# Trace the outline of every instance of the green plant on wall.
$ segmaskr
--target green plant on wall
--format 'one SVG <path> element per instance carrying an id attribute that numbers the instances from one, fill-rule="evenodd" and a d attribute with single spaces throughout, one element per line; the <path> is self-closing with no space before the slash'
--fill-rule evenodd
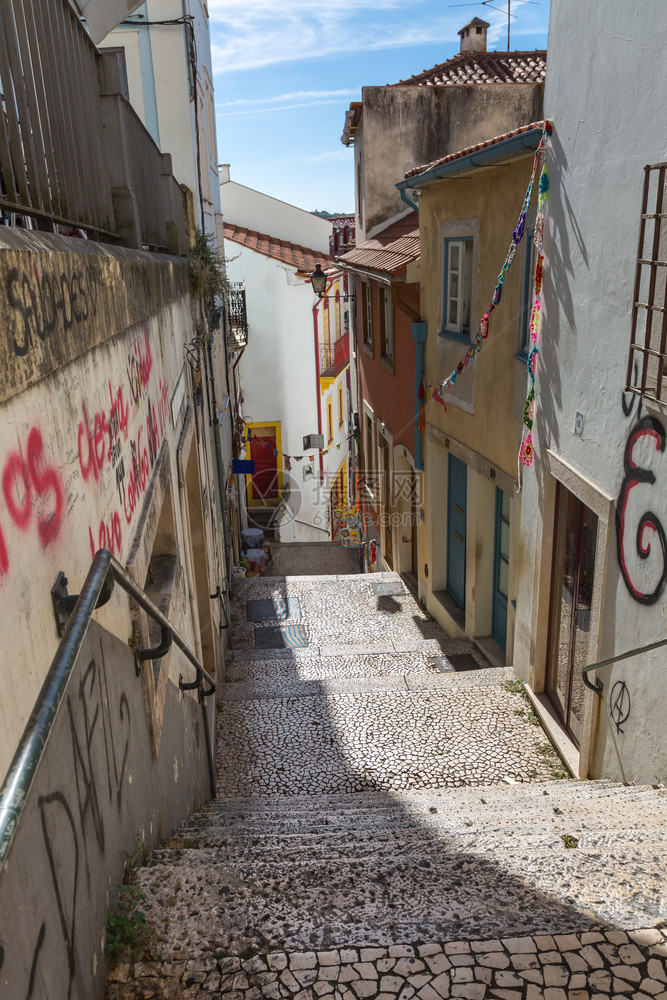
<path id="1" fill-rule="evenodd" d="M 207 311 L 214 307 L 216 298 L 224 298 L 228 287 L 228 283 L 225 272 L 225 259 L 218 249 L 213 235 L 197 229 L 194 242 L 188 251 L 190 290 L 193 298 L 201 296 Z"/>
<path id="2" fill-rule="evenodd" d="M 146 897 L 139 889 L 136 876 L 139 868 L 145 865 L 147 853 L 143 842 L 138 835 L 134 852 L 124 852 L 125 860 L 125 868 L 123 882 L 118 885 L 118 904 L 116 912 L 108 914 L 107 922 L 106 949 L 113 958 L 117 958 L 128 951 L 135 960 L 148 944 L 148 931 L 146 919 L 142 907 Z"/>

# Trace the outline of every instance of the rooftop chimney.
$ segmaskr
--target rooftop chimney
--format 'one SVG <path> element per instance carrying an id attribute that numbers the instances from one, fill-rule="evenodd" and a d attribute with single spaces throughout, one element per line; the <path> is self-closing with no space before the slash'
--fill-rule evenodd
<path id="1" fill-rule="evenodd" d="M 473 17 L 458 33 L 461 37 L 460 52 L 486 52 L 487 44 L 487 30 L 490 26 L 489 23 L 477 17 Z"/>
<path id="2" fill-rule="evenodd" d="M 220 183 L 226 183 L 230 181 L 230 164 L 227 163 L 218 165 L 219 173 L 219 177 Z"/>

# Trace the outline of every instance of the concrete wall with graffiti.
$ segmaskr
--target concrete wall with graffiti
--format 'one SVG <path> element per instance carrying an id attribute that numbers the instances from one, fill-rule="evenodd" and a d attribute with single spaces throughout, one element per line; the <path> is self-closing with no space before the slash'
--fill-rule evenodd
<path id="1" fill-rule="evenodd" d="M 0 600 L 3 611 L 2 698 L 0 702 L 0 771 L 4 776 L 58 643 L 50 592 L 60 570 L 67 576 L 70 593 L 78 593 L 96 549 L 106 546 L 145 585 L 154 552 L 171 557 L 170 591 L 165 608 L 196 652 L 200 652 L 194 577 L 188 537 L 189 511 L 178 466 L 179 453 L 194 440 L 191 424 L 191 377 L 183 346 L 194 336 L 186 264 L 182 261 L 50 235 L 0 230 L 0 313 L 3 317 L 0 349 Z M 133 629 L 126 595 L 118 593 L 95 617 L 109 631 L 126 642 Z M 163 703 L 167 676 L 176 681 L 184 665 L 171 653 L 154 692 Z"/>
<path id="2" fill-rule="evenodd" d="M 0 993 L 5 1000 L 94 1000 L 105 995 L 105 931 L 108 908 L 114 908 L 123 871 L 123 851 L 134 852 L 137 840 L 152 845 L 171 831 L 195 807 L 207 799 L 210 791 L 201 706 L 171 685 L 166 698 L 164 736 L 155 759 L 145 708 L 142 680 L 136 676 L 134 658 L 128 646 L 93 621 L 76 664 L 0 880 Z"/>
<path id="3" fill-rule="evenodd" d="M 630 8 L 623 0 L 611 0 L 593 10 L 575 0 L 552 0 L 545 110 L 555 125 L 547 163 L 550 173 L 548 217 L 545 237 L 544 308 L 538 371 L 535 468 L 525 473 L 522 496 L 520 590 L 517 603 L 517 666 L 539 692 L 548 690 L 549 645 L 557 644 L 549 614 L 557 555 L 554 537 L 556 482 L 595 513 L 598 548 L 577 650 L 573 648 L 575 674 L 585 665 L 667 638 L 667 452 L 665 446 L 667 409 L 625 392 L 645 165 L 667 160 L 664 131 L 655 126 L 664 117 L 661 101 L 667 86 L 667 71 L 656 26 L 664 24 L 664 3 L 654 0 Z M 633 782 L 667 781 L 667 731 L 663 722 L 667 695 L 667 648 L 628 658 L 597 672 L 605 688 L 601 699 L 583 688 L 585 722 L 581 748 L 585 774 Z M 622 67 L 623 90 L 609 86 L 605 66 Z M 582 116 L 582 94 L 586 95 L 586 112 Z"/>

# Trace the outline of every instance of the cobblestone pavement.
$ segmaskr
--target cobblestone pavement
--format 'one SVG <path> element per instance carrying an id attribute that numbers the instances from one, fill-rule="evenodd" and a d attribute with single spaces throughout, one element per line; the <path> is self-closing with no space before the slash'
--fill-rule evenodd
<path id="1" fill-rule="evenodd" d="M 272 559 L 266 569 L 266 576 L 286 576 L 350 574 L 354 573 L 352 549 L 343 549 L 341 543 L 281 543 L 270 541 L 270 547 Z"/>
<path id="2" fill-rule="evenodd" d="M 183 826 L 138 874 L 151 940 L 143 962 L 120 961 L 110 970 L 109 1000 L 206 997 L 228 1000 L 413 1000 L 487 1000 L 600 1000 L 607 997 L 667 1000 L 666 880 L 667 790 L 568 780 L 508 669 L 493 669 L 468 642 L 447 638 L 392 574 L 317 576 L 244 579 L 236 588 L 232 627 L 233 650 L 221 688 L 217 751 L 219 799 Z M 260 630 L 298 625 L 306 647 L 263 648 L 255 641 Z"/>

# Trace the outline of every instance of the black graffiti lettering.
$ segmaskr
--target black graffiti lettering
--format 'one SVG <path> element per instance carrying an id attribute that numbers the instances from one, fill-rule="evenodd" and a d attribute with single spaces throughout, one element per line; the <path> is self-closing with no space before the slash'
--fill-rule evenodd
<path id="1" fill-rule="evenodd" d="M 18 291 L 19 277 L 18 269 L 13 268 L 8 272 L 7 285 L 7 295 L 9 303 L 23 319 L 23 327 L 24 337 L 21 345 L 14 337 L 14 347 L 16 356 L 21 357 L 26 355 L 30 347 L 30 334 L 29 327 L 23 314 L 23 304 Z"/>
<path id="2" fill-rule="evenodd" d="M 17 357 L 25 356 L 35 345 L 35 336 L 42 341 L 55 330 L 59 317 L 65 331 L 70 330 L 74 324 L 84 322 L 97 312 L 97 289 L 88 270 L 58 275 L 21 272 L 16 267 L 8 271 L 6 286 L 8 303 L 15 312 L 20 334 L 14 337 L 14 352 Z"/>
<path id="3" fill-rule="evenodd" d="M 53 888 L 55 893 L 63 939 L 66 951 L 69 974 L 67 997 L 71 996 L 72 985 L 75 971 L 75 939 L 77 892 L 79 868 L 79 845 L 74 818 L 65 796 L 57 791 L 49 795 L 38 798 L 43 836 L 47 852 Z M 53 810 L 62 811 L 65 815 L 56 823 L 51 824 L 59 830 L 59 840 L 62 836 L 63 818 L 69 825 L 73 853 L 71 870 L 65 863 L 65 859 L 59 856 L 56 860 L 47 814 Z M 67 892 L 67 888 L 63 883 L 69 870 L 71 874 L 71 897 Z"/>
<path id="4" fill-rule="evenodd" d="M 26 1000 L 30 1000 L 33 997 L 36 975 L 41 949 L 44 942 L 46 931 L 46 924 L 43 922 L 40 929 L 36 946 L 33 955 L 29 980 L 28 989 Z"/>
<path id="5" fill-rule="evenodd" d="M 88 712 L 89 707 L 85 690 L 86 683 L 89 677 L 92 686 L 95 682 L 95 661 L 91 660 L 83 676 L 79 686 L 79 698 L 83 707 L 84 721 L 84 734 L 83 741 L 79 738 L 71 700 L 68 697 L 68 709 L 70 717 L 74 769 L 79 805 L 81 828 L 85 830 L 86 819 L 90 812 L 94 832 L 99 848 L 103 852 L 105 842 L 103 821 L 97 792 L 92 755 L 93 738 L 99 717 L 99 709 L 96 705 L 91 719 Z"/>
<path id="6" fill-rule="evenodd" d="M 57 314 L 56 303 L 52 280 L 50 275 L 46 274 L 42 276 L 40 285 L 42 310 L 44 326 L 46 333 L 52 333 L 56 324 Z"/>

